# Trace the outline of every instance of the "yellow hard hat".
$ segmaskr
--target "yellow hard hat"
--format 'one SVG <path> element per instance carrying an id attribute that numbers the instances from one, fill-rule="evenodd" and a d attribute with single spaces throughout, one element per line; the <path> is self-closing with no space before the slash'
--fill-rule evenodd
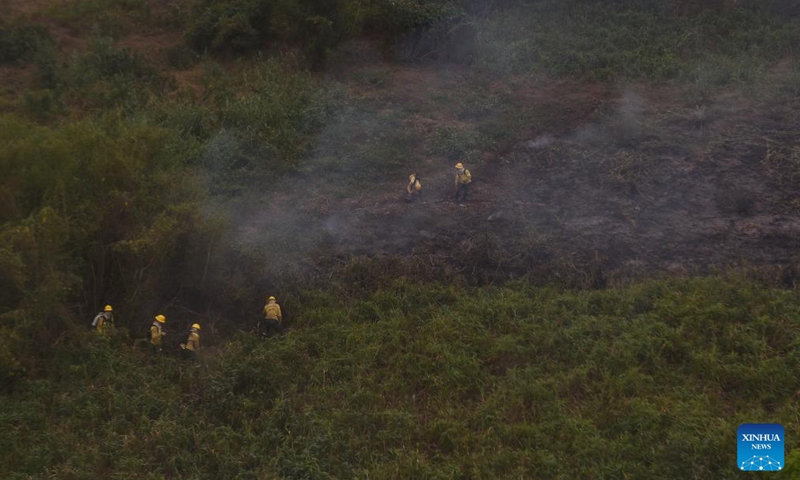
<path id="1" fill-rule="evenodd" d="M 159 322 L 160 323 L 165 323 L 166 321 L 166 319 L 164 315 L 157 315 L 156 317 L 155 315 L 155 320 Z"/>
<path id="2" fill-rule="evenodd" d="M 193 324 L 191 328 L 194 329 L 200 330 L 201 328 L 199 324 L 195 323 L 196 324 Z"/>
<path id="3" fill-rule="evenodd" d="M 464 168 L 463 164 L 461 163 L 457 163 L 455 166 L 456 169 L 460 169 Z"/>
<path id="4" fill-rule="evenodd" d="M 268 301 L 276 300 L 277 299 L 273 296 L 269 296 L 268 299 Z"/>
<path id="5" fill-rule="evenodd" d="M 107 312 L 112 312 L 113 310 L 111 305 L 107 305 L 104 307 L 104 311 Z"/>

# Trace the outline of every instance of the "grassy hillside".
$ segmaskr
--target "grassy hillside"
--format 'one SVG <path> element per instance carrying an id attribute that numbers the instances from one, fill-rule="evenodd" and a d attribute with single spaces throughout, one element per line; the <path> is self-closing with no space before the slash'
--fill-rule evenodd
<path id="1" fill-rule="evenodd" d="M 516 1 L 208 0 L 0 0 L 0 433 L 0 478 L 311 478 L 655 478 L 734 478 L 735 427 L 744 422 L 780 422 L 793 451 L 796 422 L 800 209 L 800 115 L 800 13 L 791 1 Z M 246 334 L 266 295 L 275 293 L 285 307 L 291 332 L 263 343 Z M 152 360 L 136 340 L 156 312 L 168 316 L 170 354 Z M 187 326 L 202 322 L 205 350 L 198 364 L 183 363 L 173 354 Z M 84 331 L 86 322 L 107 302 L 115 306 L 118 330 L 107 338 Z M 469 203 L 452 202 L 452 165 L 465 161 L 475 178 Z M 412 171 L 422 175 L 425 196 L 414 205 L 403 201 L 405 180 Z M 800 478 L 797 452 L 780 478 Z"/>
<path id="2" fill-rule="evenodd" d="M 744 422 L 779 422 L 786 428 L 790 449 L 798 423 L 798 299 L 794 293 L 764 287 L 736 276 L 703 279 L 647 282 L 601 292 L 538 290 L 521 284 L 500 288 L 467 289 L 440 285 L 418 285 L 403 281 L 354 299 L 336 290 L 305 292 L 292 316 L 293 329 L 284 337 L 262 342 L 245 334 L 230 336 L 207 324 L 208 338 L 227 337 L 205 352 L 200 364 L 185 364 L 171 356 L 150 360 L 145 352 L 133 349 L 125 331 L 104 339 L 72 331 L 54 347 L 53 358 L 37 380 L 23 383 L 3 399 L 0 428 L 13 434 L 0 436 L 0 475 L 4 478 L 343 478 L 653 478 L 738 478 L 734 453 L 736 427 Z"/>

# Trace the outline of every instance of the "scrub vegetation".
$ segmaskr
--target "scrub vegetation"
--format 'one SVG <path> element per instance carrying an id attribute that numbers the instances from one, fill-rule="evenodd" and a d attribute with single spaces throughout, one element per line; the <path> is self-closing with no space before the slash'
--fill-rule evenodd
<path id="1" fill-rule="evenodd" d="M 800 12 L 791 1 L 485 1 L 111 0 L 0 1 L 0 433 L 0 478 L 32 478 L 733 478 L 735 433 L 740 422 L 776 422 L 797 431 L 798 318 L 800 149 L 796 134 L 800 126 Z M 248 334 L 268 293 L 277 295 L 287 317 L 288 334 L 263 342 Z M 140 343 L 152 317 L 166 314 L 167 354 L 152 359 Z M 476 179 L 465 207 L 451 202 L 453 162 L 464 161 Z M 203 324 L 200 362 L 183 364 L 173 353 L 194 322 Z M 105 337 L 86 330 L 89 321 L 104 304 L 113 304 L 117 328 Z M 413 205 L 402 201 L 405 178 L 420 173 L 424 197 Z M 800 478 L 792 454 L 782 478 Z"/>
<path id="2" fill-rule="evenodd" d="M 606 291 L 560 291 L 520 284 L 478 289 L 400 281 L 353 296 L 344 290 L 306 291 L 297 297 L 293 329 L 283 337 L 263 342 L 249 335 L 221 332 L 216 349 L 200 364 L 183 364 L 172 357 L 149 359 L 148 354 L 131 348 L 125 331 L 101 340 L 82 332 L 69 334 L 52 352 L 46 370 L 5 397 L 0 422 L 3 430 L 0 473 L 5 478 L 481 478 L 736 478 L 734 444 L 737 425 L 755 420 L 782 423 L 788 433 L 797 429 L 798 300 L 794 292 L 765 287 L 739 276 L 652 281 Z"/>

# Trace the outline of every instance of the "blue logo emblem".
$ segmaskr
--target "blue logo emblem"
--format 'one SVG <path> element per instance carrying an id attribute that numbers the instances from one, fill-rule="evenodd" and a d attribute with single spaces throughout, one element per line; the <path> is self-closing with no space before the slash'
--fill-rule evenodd
<path id="1" fill-rule="evenodd" d="M 784 458 L 784 428 L 779 424 L 742 424 L 738 429 L 737 435 L 738 439 L 737 462 L 740 471 L 780 471 L 785 467 Z"/>

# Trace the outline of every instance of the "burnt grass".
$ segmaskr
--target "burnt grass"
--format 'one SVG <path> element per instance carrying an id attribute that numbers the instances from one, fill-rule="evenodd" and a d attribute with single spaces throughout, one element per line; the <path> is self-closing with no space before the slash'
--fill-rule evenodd
<path id="1" fill-rule="evenodd" d="M 777 101 L 767 92 L 744 94 L 726 90 L 698 102 L 687 88 L 631 85 L 604 92 L 601 98 L 586 97 L 561 101 L 566 120 L 516 131 L 524 139 L 503 147 L 495 144 L 480 150 L 468 164 L 474 178 L 469 200 L 461 205 L 453 202 L 452 165 L 459 156 L 421 155 L 421 160 L 406 159 L 409 170 L 423 175 L 423 198 L 411 204 L 403 199 L 404 179 L 378 174 L 348 177 L 355 189 L 336 197 L 337 180 L 311 181 L 309 175 L 286 179 L 286 186 L 270 198 L 269 219 L 288 231 L 303 230 L 300 250 L 317 269 L 361 256 L 400 267 L 396 274 L 445 278 L 451 273 L 481 285 L 519 277 L 542 282 L 559 281 L 577 287 L 603 287 L 611 281 L 663 272 L 675 274 L 705 274 L 732 268 L 757 267 L 776 280 L 793 285 L 800 223 L 797 217 L 798 147 L 792 133 L 799 123 L 795 102 Z M 548 86 L 548 103 L 559 96 L 558 90 Z M 500 116 L 510 115 L 508 106 L 499 106 Z M 292 210 L 291 220 L 281 224 L 287 210 Z"/>

